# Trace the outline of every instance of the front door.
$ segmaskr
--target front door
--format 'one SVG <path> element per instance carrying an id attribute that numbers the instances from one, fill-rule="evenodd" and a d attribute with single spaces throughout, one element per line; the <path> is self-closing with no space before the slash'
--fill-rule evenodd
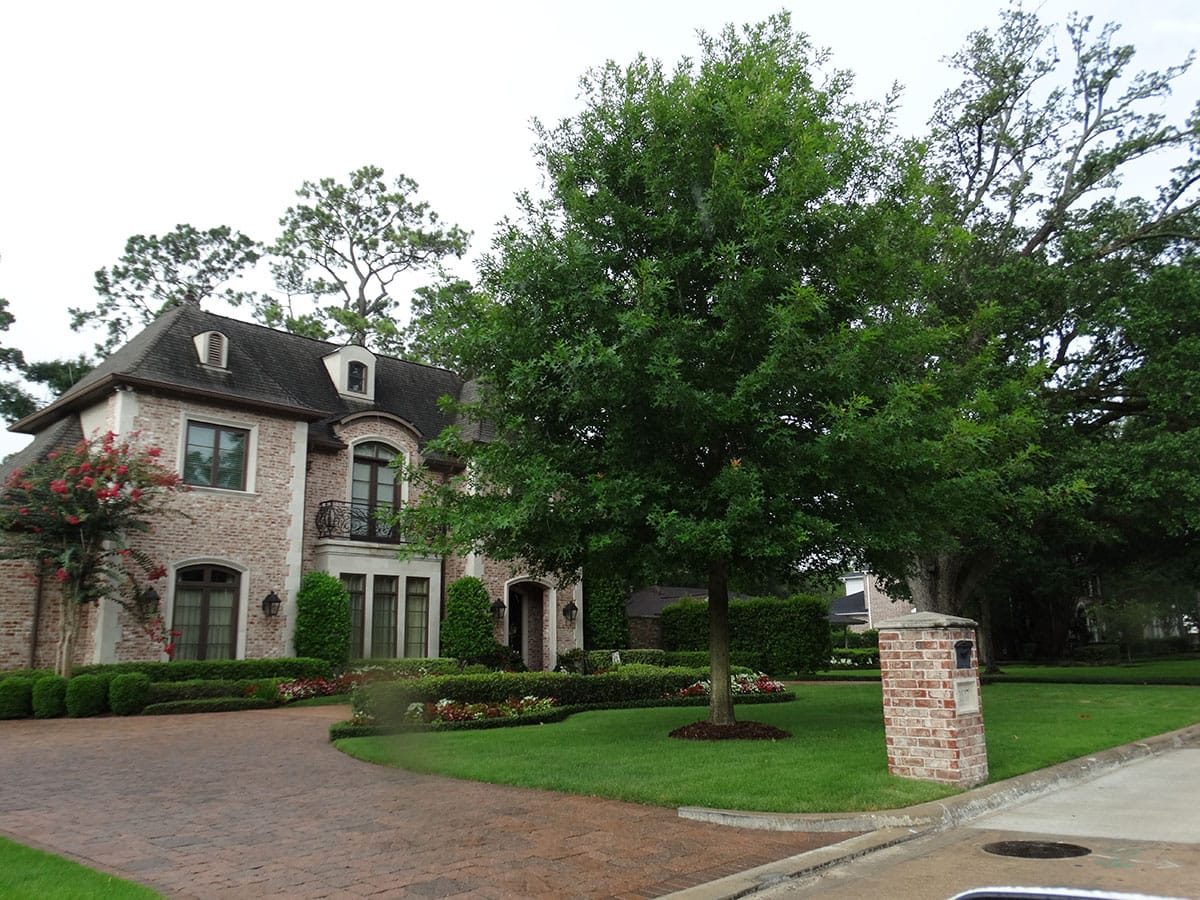
<path id="1" fill-rule="evenodd" d="M 524 605 L 522 597 L 516 590 L 510 590 L 508 608 L 508 647 L 524 657 L 525 652 L 524 641 Z"/>

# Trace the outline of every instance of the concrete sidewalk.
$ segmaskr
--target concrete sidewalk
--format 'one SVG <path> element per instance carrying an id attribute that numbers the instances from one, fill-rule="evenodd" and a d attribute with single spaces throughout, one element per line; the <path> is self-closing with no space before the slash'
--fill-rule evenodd
<path id="1" fill-rule="evenodd" d="M 971 791 L 946 801 L 864 817 L 765 817 L 765 827 L 802 827 L 804 818 L 814 818 L 813 827 L 877 826 L 876 830 L 846 841 L 671 895 L 679 900 L 716 900 L 751 895 L 755 898 L 817 898 L 839 900 L 884 897 L 900 900 L 938 900 L 978 886 L 1054 886 L 1130 892 L 1200 900 L 1200 725 Z M 1087 848 L 1088 855 L 1061 859 L 1014 858 L 985 851 L 985 845 L 1015 841 L 1064 842 Z"/>

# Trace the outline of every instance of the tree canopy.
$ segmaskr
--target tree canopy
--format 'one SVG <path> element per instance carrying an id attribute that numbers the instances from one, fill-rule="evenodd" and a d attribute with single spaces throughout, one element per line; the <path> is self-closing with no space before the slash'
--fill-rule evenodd
<path id="1" fill-rule="evenodd" d="M 538 127 L 538 154 L 550 195 L 522 198 L 520 218 L 505 224 L 483 269 L 482 288 L 495 301 L 485 317 L 454 337 L 455 350 L 479 381 L 479 397 L 461 412 L 496 429 L 499 440 L 476 444 L 450 431 L 433 448 L 465 458 L 468 474 L 456 484 L 428 483 L 420 506 L 402 513 L 404 530 L 443 548 L 466 546 L 570 579 L 587 564 L 649 577 L 668 569 L 706 572 L 713 629 L 711 721 L 723 725 L 734 720 L 728 690 L 727 586 L 731 577 L 779 577 L 837 555 L 844 504 L 822 476 L 828 448 L 825 408 L 846 398 L 850 381 L 836 364 L 847 330 L 884 291 L 902 295 L 917 271 L 887 245 L 886 223 L 912 222 L 900 185 L 908 170 L 891 146 L 887 106 L 854 103 L 849 75 L 831 69 L 783 13 L 759 25 L 700 37 L 700 55 L 670 71 L 649 58 L 593 70 L 581 81 L 583 111 L 554 127 Z"/>

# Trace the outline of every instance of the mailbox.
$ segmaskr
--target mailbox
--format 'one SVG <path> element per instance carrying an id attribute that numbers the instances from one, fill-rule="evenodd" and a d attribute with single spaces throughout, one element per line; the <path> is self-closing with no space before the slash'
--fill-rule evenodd
<path id="1" fill-rule="evenodd" d="M 955 654 L 955 669 L 968 669 L 972 668 L 972 641 L 968 640 L 961 640 L 956 642 L 954 646 Z"/>

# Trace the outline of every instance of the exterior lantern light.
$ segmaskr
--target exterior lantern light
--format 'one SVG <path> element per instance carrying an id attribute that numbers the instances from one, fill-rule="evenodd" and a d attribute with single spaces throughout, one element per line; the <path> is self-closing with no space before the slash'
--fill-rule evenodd
<path id="1" fill-rule="evenodd" d="M 490 607 L 493 615 L 495 619 L 500 620 L 503 616 L 506 610 L 506 606 L 501 597 L 497 597 Z"/>
<path id="2" fill-rule="evenodd" d="M 563 607 L 563 616 L 570 625 L 575 623 L 578 613 L 578 607 L 574 601 L 575 600 L 570 600 L 567 605 Z"/>
<path id="3" fill-rule="evenodd" d="M 265 616 L 269 618 L 278 616 L 282 600 L 272 589 L 264 598 L 262 602 L 262 608 Z"/>

